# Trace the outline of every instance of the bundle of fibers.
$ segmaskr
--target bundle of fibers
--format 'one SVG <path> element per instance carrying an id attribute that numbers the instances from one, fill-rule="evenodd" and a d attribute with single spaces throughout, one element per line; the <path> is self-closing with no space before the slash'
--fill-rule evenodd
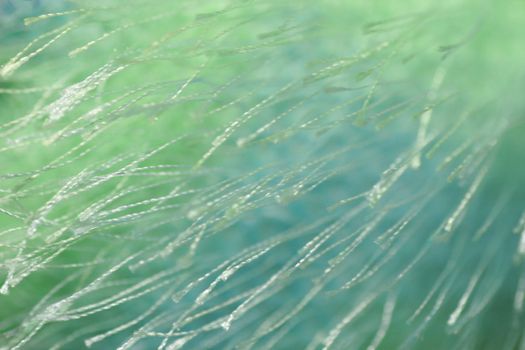
<path id="1" fill-rule="evenodd" d="M 524 1 L 518 0 L 494 1 L 464 0 L 350 1 L 206 0 L 200 1 L 118 0 L 2 0 L 0 12 L 0 349 L 9 349 L 455 349 L 525 349 L 525 99 Z"/>

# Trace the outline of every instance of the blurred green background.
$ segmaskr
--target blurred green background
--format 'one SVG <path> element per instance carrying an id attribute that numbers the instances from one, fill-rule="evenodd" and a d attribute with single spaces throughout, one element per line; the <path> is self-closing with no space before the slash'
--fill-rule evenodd
<path id="1" fill-rule="evenodd" d="M 5 1 L 0 2 L 0 251 L 0 349 L 274 349 L 395 349 L 518 349 L 524 346 L 523 327 L 525 213 L 524 102 L 525 52 L 521 27 L 525 20 L 525 4 L 521 1 L 490 2 L 486 1 L 311 1 L 295 2 L 238 0 L 193 2 L 151 1 Z"/>

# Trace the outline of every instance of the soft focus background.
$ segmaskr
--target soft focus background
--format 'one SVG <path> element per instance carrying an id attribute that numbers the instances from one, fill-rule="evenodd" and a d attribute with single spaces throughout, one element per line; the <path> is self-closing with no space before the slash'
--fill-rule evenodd
<path id="1" fill-rule="evenodd" d="M 524 1 L 288 1 L 74 1 L 0 0 L 0 349 L 525 349 L 523 305 L 525 296 L 525 141 L 525 79 Z"/>

